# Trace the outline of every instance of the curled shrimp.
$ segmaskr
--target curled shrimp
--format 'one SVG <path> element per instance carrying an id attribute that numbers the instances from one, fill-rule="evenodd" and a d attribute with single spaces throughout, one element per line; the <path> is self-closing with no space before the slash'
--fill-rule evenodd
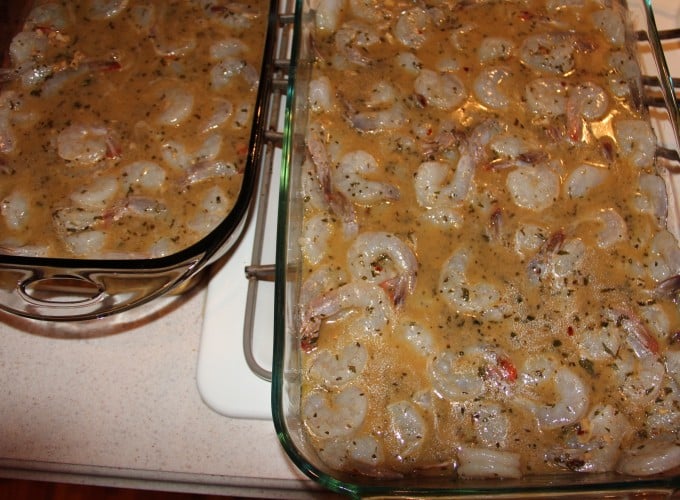
<path id="1" fill-rule="evenodd" d="M 325 32 L 334 32 L 337 28 L 344 2 L 340 0 L 319 0 L 314 13 L 315 26 L 318 31 Z"/>
<path id="2" fill-rule="evenodd" d="M 609 171 L 603 168 L 587 164 L 583 164 L 574 169 L 567 177 L 564 184 L 563 189 L 565 195 L 571 198 L 581 198 L 586 196 L 593 190 L 603 183 L 609 176 Z"/>
<path id="3" fill-rule="evenodd" d="M 364 345 L 359 342 L 354 342 L 345 346 L 337 352 L 332 352 L 328 349 L 318 350 L 310 361 L 308 373 L 312 379 L 320 381 L 325 388 L 330 389 L 337 388 L 347 384 L 358 377 L 363 372 L 368 360 L 368 353 Z"/>
<path id="4" fill-rule="evenodd" d="M 653 165 L 657 144 L 656 136 L 648 121 L 642 120 L 620 120 L 614 124 L 616 140 L 619 146 L 620 154 L 634 165 L 640 167 L 647 167 Z"/>
<path id="5" fill-rule="evenodd" d="M 548 454 L 547 458 L 559 466 L 570 470 L 593 473 L 610 471 L 615 468 L 621 454 L 621 445 L 632 430 L 630 423 L 624 414 L 610 405 L 596 405 L 590 411 L 580 422 L 568 430 L 564 444 Z"/>
<path id="6" fill-rule="evenodd" d="M 242 78 L 251 88 L 255 88 L 258 84 L 259 80 L 259 74 L 256 68 L 240 58 L 232 57 L 226 57 L 213 66 L 210 72 L 211 82 L 211 87 L 219 91 L 226 88 L 234 82 L 237 77 Z"/>
<path id="7" fill-rule="evenodd" d="M 174 85 L 163 90 L 160 96 L 157 114 L 155 118 L 158 123 L 164 125 L 176 126 L 184 122 L 192 113 L 194 105 L 194 95 L 186 88 Z"/>
<path id="8" fill-rule="evenodd" d="M 319 186 L 327 206 L 342 222 L 344 232 L 346 236 L 354 236 L 358 230 L 355 208 L 346 195 L 335 187 L 334 178 L 331 172 L 331 168 L 330 159 L 324 143 L 319 134 L 311 133 L 307 137 L 307 148 L 311 158 L 314 169 L 314 176 Z"/>
<path id="9" fill-rule="evenodd" d="M 105 20 L 113 18 L 119 15 L 127 6 L 129 2 L 128 0 L 90 0 L 87 12 L 89 18 L 97 20 Z"/>
<path id="10" fill-rule="evenodd" d="M 106 127 L 99 125 L 88 125 L 80 123 L 76 123 L 68 126 L 59 133 L 57 137 L 57 153 L 62 159 L 84 165 L 92 165 L 108 157 L 111 158 L 118 156 L 117 147 L 114 145 L 110 131 Z"/>
<path id="11" fill-rule="evenodd" d="M 608 109 L 609 105 L 609 100 L 607 94 L 603 88 L 591 82 L 585 82 L 569 89 L 566 105 L 567 127 L 569 136 L 573 141 L 583 140 L 584 122 L 595 120 L 604 116 Z"/>
<path id="12" fill-rule="evenodd" d="M 633 446 L 626 452 L 617 465 L 617 471 L 624 474 L 646 476 L 661 473 L 675 468 L 680 466 L 680 438 L 676 435 L 663 435 L 637 443 L 633 443 Z"/>
<path id="13" fill-rule="evenodd" d="M 24 229 L 27 225 L 30 219 L 30 207 L 28 198 L 25 193 L 17 189 L 11 192 L 0 200 L 0 212 L 6 225 L 10 230 L 17 231 Z"/>
<path id="14" fill-rule="evenodd" d="M 321 77 L 310 80 L 308 98 L 311 110 L 314 112 L 318 112 L 329 111 L 332 107 L 332 88 L 329 78 L 325 76 L 321 76 Z"/>
<path id="15" fill-rule="evenodd" d="M 611 44 L 616 47 L 621 47 L 624 45 L 626 38 L 626 26 L 623 17 L 613 8 L 606 7 L 602 9 L 594 12 L 591 16 L 591 20 L 596 28 L 600 30 L 606 37 Z"/>
<path id="16" fill-rule="evenodd" d="M 412 249 L 397 236 L 386 232 L 370 232 L 359 234 L 348 250 L 347 258 L 350 275 L 353 279 L 378 284 L 388 291 L 396 306 L 402 305 L 407 296 L 415 291 L 418 266 L 418 261 Z"/>
<path id="17" fill-rule="evenodd" d="M 575 44 L 571 35 L 560 33 L 544 33 L 528 36 L 523 42 L 519 49 L 520 60 L 526 65 L 532 68 L 546 73 L 558 75 L 563 75 L 567 74 L 573 70 L 575 62 L 574 60 Z"/>
<path id="18" fill-rule="evenodd" d="M 488 393 L 507 394 L 517 378 L 516 368 L 508 356 L 486 347 L 467 348 L 455 354 L 450 351 L 444 351 L 433 356 L 430 360 L 428 366 L 428 373 L 436 393 L 441 397 L 455 401 L 472 401 Z"/>
<path id="19" fill-rule="evenodd" d="M 485 106 L 494 110 L 502 110 L 506 109 L 510 102 L 509 98 L 500 88 L 503 83 L 508 81 L 512 74 L 508 68 L 500 67 L 490 67 L 482 70 L 475 80 L 473 86 L 474 92 L 480 102 Z"/>
<path id="20" fill-rule="evenodd" d="M 628 228 L 626 223 L 622 216 L 613 208 L 606 209 L 602 209 L 590 214 L 586 214 L 583 218 L 576 221 L 574 227 L 577 232 L 581 226 L 587 229 L 592 222 L 601 228 L 595 235 L 598 248 L 606 248 L 626 240 L 628 236 Z"/>
<path id="21" fill-rule="evenodd" d="M 313 265 L 319 264 L 325 255 L 328 247 L 328 240 L 332 234 L 333 228 L 332 222 L 325 213 L 320 213 L 306 219 L 303 228 L 300 243 L 302 253 L 307 261 Z"/>
<path id="22" fill-rule="evenodd" d="M 558 199 L 560 191 L 560 178 L 552 164 L 542 164 L 534 167 L 524 168 L 518 168 L 509 173 L 506 179 L 506 185 L 514 203 L 518 206 L 530 210 L 540 212 L 551 206 Z"/>
<path id="23" fill-rule="evenodd" d="M 414 184 L 418 204 L 427 209 L 440 208 L 461 203 L 467 196 L 471 188 L 475 171 L 486 157 L 486 146 L 500 130 L 500 124 L 494 120 L 487 120 L 476 126 L 465 140 L 460 149 L 460 155 L 452 176 L 449 176 L 450 168 L 448 163 L 435 161 L 422 163 L 416 172 Z"/>
<path id="24" fill-rule="evenodd" d="M 313 299 L 307 304 L 303 305 L 300 331 L 302 348 L 308 351 L 314 348 L 323 321 L 350 312 L 354 313 L 348 318 L 343 317 L 348 329 L 354 337 L 358 337 L 377 334 L 387 328 L 392 321 L 394 313 L 391 301 L 384 290 L 377 285 L 361 282 L 350 282 Z"/>
<path id="25" fill-rule="evenodd" d="M 425 356 L 431 356 L 435 354 L 435 341 L 433 333 L 428 329 L 422 325 L 416 322 L 408 320 L 404 320 L 394 329 L 397 336 L 403 339 L 419 353 Z"/>
<path id="26" fill-rule="evenodd" d="M 361 66 L 365 66 L 371 63 L 370 58 L 365 55 L 367 49 L 379 43 L 381 39 L 379 33 L 370 25 L 361 21 L 355 20 L 344 23 L 335 33 L 335 46 L 339 55 L 347 62 Z"/>
<path id="27" fill-rule="evenodd" d="M 530 110 L 539 116 L 544 117 L 551 117 L 563 115 L 566 111 L 567 99 L 567 85 L 563 80 L 553 77 L 535 79 L 527 84 L 525 90 L 525 98 Z"/>
<path id="28" fill-rule="evenodd" d="M 463 446 L 458 451 L 458 464 L 457 471 L 460 476 L 466 478 L 521 478 L 520 453 L 486 448 Z"/>
<path id="29" fill-rule="evenodd" d="M 470 264 L 470 255 L 467 249 L 461 248 L 453 253 L 445 263 L 440 274 L 438 291 L 448 305 L 458 312 L 467 315 L 497 321 L 503 318 L 504 312 L 503 296 L 498 286 L 484 281 L 474 282 L 468 277 Z"/>
<path id="30" fill-rule="evenodd" d="M 333 184 L 346 198 L 354 203 L 365 205 L 370 205 L 385 201 L 395 200 L 399 199 L 399 190 L 391 184 L 375 180 L 367 180 L 367 176 L 374 175 L 379 172 L 378 162 L 369 152 L 358 150 L 346 154 L 341 158 L 338 166 L 333 175 Z"/>
<path id="31" fill-rule="evenodd" d="M 652 174 L 642 173 L 638 179 L 638 189 L 634 201 L 635 206 L 640 212 L 649 214 L 655 217 L 659 223 L 663 223 L 668 213 L 668 197 L 666 183 L 658 174 Z"/>
<path id="32" fill-rule="evenodd" d="M 440 73 L 424 68 L 414 82 L 414 90 L 420 101 L 426 104 L 442 110 L 451 110 L 460 106 L 467 97 L 467 93 L 463 83 L 454 73 Z"/>
<path id="33" fill-rule="evenodd" d="M 319 389 L 311 391 L 302 401 L 301 410 L 306 427 L 315 436 L 321 439 L 329 439 L 352 435 L 356 433 L 365 419 L 367 413 L 368 403 L 366 394 L 362 389 L 354 385 L 350 385 L 335 392 Z"/>
<path id="34" fill-rule="evenodd" d="M 415 7 L 401 13 L 393 29 L 393 33 L 398 41 L 402 44 L 407 47 L 416 49 L 420 47 L 426 42 L 429 30 L 433 25 L 431 16 L 425 8 Z"/>
<path id="35" fill-rule="evenodd" d="M 513 400 L 518 405 L 528 410 L 533 414 L 542 429 L 553 429 L 578 422 L 587 413 L 590 398 L 588 388 L 584 381 L 571 369 L 560 366 L 552 359 L 534 357 L 527 360 L 522 368 L 518 378 L 519 391 Z M 543 391 L 549 387 L 556 397 L 545 399 L 540 396 L 538 391 Z"/>
<path id="36" fill-rule="evenodd" d="M 426 421 L 417 406 L 410 401 L 402 400 L 388 405 L 386 409 L 389 422 L 390 435 L 385 439 L 394 442 L 393 448 L 397 455 L 401 460 L 413 457 L 423 445 L 427 438 L 428 431 Z"/>
<path id="37" fill-rule="evenodd" d="M 347 437 L 341 437 L 328 440 L 324 443 L 324 447 L 317 452 L 325 464 L 337 470 L 356 472 L 374 477 L 398 478 L 402 475 L 388 469 L 383 465 L 385 459 L 381 444 L 373 436 L 359 432 L 360 433 Z"/>
<path id="38" fill-rule="evenodd" d="M 493 37 L 486 37 L 481 41 L 477 50 L 478 59 L 481 63 L 485 63 L 493 61 L 500 61 L 508 59 L 512 54 L 515 47 L 511 40 L 503 37 Z"/>

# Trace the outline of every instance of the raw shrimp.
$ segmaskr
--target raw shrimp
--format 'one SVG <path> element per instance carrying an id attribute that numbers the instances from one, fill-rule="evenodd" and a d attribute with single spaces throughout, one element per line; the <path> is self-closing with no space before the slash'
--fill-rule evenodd
<path id="1" fill-rule="evenodd" d="M 219 133 L 212 133 L 206 137 L 204 141 L 193 151 L 189 152 L 184 145 L 175 141 L 167 141 L 161 145 L 163 158 L 168 165 L 174 168 L 187 171 L 194 165 L 204 162 L 209 162 L 215 160 L 221 151 L 222 145 L 222 138 Z"/>
<path id="2" fill-rule="evenodd" d="M 362 66 L 370 64 L 371 60 L 365 55 L 368 48 L 379 43 L 381 38 L 378 32 L 369 24 L 359 21 L 350 21 L 343 24 L 335 33 L 335 47 L 339 56 L 347 62 Z M 340 66 L 343 66 L 341 61 Z"/>
<path id="3" fill-rule="evenodd" d="M 621 455 L 621 445 L 632 430 L 632 426 L 624 414 L 609 405 L 595 405 L 586 417 L 567 433 L 564 445 L 552 452 L 547 457 L 559 466 L 576 471 L 596 473 L 610 471 L 614 469 Z"/>
<path id="4" fill-rule="evenodd" d="M 175 84 L 162 91 L 159 101 L 158 112 L 155 118 L 160 125 L 176 126 L 182 123 L 192 114 L 194 105 L 194 95 L 186 88 Z"/>
<path id="5" fill-rule="evenodd" d="M 497 403 L 493 403 L 483 400 L 471 409 L 472 422 L 476 437 L 479 443 L 490 448 L 506 448 L 511 426 L 508 416 L 508 409 Z"/>
<path id="6" fill-rule="evenodd" d="M 467 275 L 470 264 L 470 255 L 468 249 L 460 248 L 454 252 L 445 263 L 440 274 L 438 291 L 449 306 L 459 313 L 483 319 L 498 321 L 503 318 L 505 307 L 503 300 L 503 295 L 499 287 L 491 283 L 481 280 L 475 283 L 471 282 Z"/>
<path id="7" fill-rule="evenodd" d="M 648 253 L 648 261 L 645 267 L 651 278 L 658 283 L 665 281 L 680 274 L 680 250 L 676 238 L 667 229 L 663 229 L 655 233 L 651 241 L 650 250 Z"/>
<path id="8" fill-rule="evenodd" d="M 346 154 L 342 157 L 337 168 L 332 174 L 333 186 L 349 200 L 355 203 L 363 205 L 371 205 L 382 202 L 399 199 L 399 190 L 393 185 L 381 181 L 368 180 L 366 176 L 375 175 L 380 171 L 378 163 L 370 153 L 362 150 L 358 150 Z"/>
<path id="9" fill-rule="evenodd" d="M 546 152 L 542 151 L 540 145 L 534 141 L 527 140 L 510 132 L 500 133 L 500 134 L 489 143 L 489 147 L 493 153 L 493 159 L 489 162 L 488 167 L 495 170 L 498 170 L 511 167 L 530 167 L 547 160 L 549 156 Z"/>
<path id="10" fill-rule="evenodd" d="M 466 478 L 521 478 L 520 456 L 518 453 L 486 448 L 463 446 L 458 451 L 458 464 L 457 471 L 460 476 Z"/>
<path id="11" fill-rule="evenodd" d="M 460 106 L 468 96 L 463 82 L 453 73 L 440 73 L 424 68 L 414 82 L 414 90 L 419 99 L 426 104 L 442 110 L 452 110 Z"/>
<path id="12" fill-rule="evenodd" d="M 518 168 L 509 173 L 506 180 L 506 185 L 514 203 L 518 206 L 526 209 L 539 212 L 544 210 L 549 207 L 558 199 L 560 191 L 560 179 L 554 164 L 544 164 L 533 167 L 525 168 Z"/>
<path id="13" fill-rule="evenodd" d="M 310 108 L 313 112 L 320 112 L 329 111 L 332 106 L 332 87 L 329 78 L 325 76 L 321 76 L 321 77 L 310 80 L 308 97 Z"/>
<path id="14" fill-rule="evenodd" d="M 347 237 L 353 236 L 357 233 L 358 228 L 354 206 L 349 200 L 345 194 L 338 190 L 335 184 L 331 169 L 330 159 L 324 143 L 318 134 L 310 132 L 307 136 L 307 148 L 310 154 L 315 171 L 315 176 L 325 199 L 326 204 L 332 213 L 339 217 L 342 222 L 344 232 Z"/>
<path id="15" fill-rule="evenodd" d="M 309 363 L 309 368 L 308 372 L 311 379 L 320 382 L 323 387 L 327 389 L 332 389 L 344 386 L 362 374 L 368 360 L 368 353 L 366 348 L 359 342 L 354 342 L 347 345 L 337 352 L 332 352 L 328 349 L 318 350 L 314 353 L 313 357 Z"/>
<path id="16" fill-rule="evenodd" d="M 332 234 L 333 228 L 332 220 L 324 213 L 320 213 L 305 219 L 300 240 L 300 245 L 302 253 L 311 266 L 319 264 L 326 254 L 328 246 L 328 241 Z"/>
<path id="17" fill-rule="evenodd" d="M 256 88 L 259 82 L 259 74 L 257 69 L 241 58 L 230 57 L 226 57 L 212 67 L 210 74 L 211 87 L 218 91 L 223 91 L 234 82 L 235 79 L 240 76 L 252 89 Z"/>
<path id="18" fill-rule="evenodd" d="M 526 85 L 525 92 L 525 98 L 529 108 L 532 112 L 542 117 L 552 117 L 562 115 L 566 113 L 568 85 L 562 80 L 557 78 L 549 77 L 547 78 L 540 78 L 533 80 Z"/>
<path id="19" fill-rule="evenodd" d="M 499 132 L 500 124 L 493 120 L 488 120 L 476 126 L 460 148 L 460 155 L 452 178 L 446 183 L 450 169 L 449 164 L 442 162 L 425 162 L 420 165 L 416 173 L 414 184 L 417 200 L 420 206 L 427 208 L 444 207 L 457 204 L 465 200 L 471 188 L 475 171 L 486 157 L 486 146 L 493 137 Z"/>
<path id="20" fill-rule="evenodd" d="M 409 48 L 417 49 L 423 45 L 427 40 L 428 32 L 433 25 L 431 16 L 425 8 L 415 7 L 401 13 L 393 29 L 393 34 L 400 43 Z"/>
<path id="21" fill-rule="evenodd" d="M 219 61 L 229 57 L 235 57 L 247 52 L 248 48 L 246 43 L 238 38 L 231 37 L 219 40 L 210 45 L 209 52 L 211 61 Z"/>
<path id="22" fill-rule="evenodd" d="M 607 94 L 603 88 L 591 82 L 578 83 L 575 87 L 569 88 L 566 105 L 567 127 L 569 137 L 574 141 L 584 140 L 584 121 L 587 122 L 602 118 L 608 110 L 609 106 L 609 100 Z"/>
<path id="23" fill-rule="evenodd" d="M 29 199 L 25 194 L 18 190 L 14 190 L 0 200 L 0 212 L 6 225 L 10 230 L 19 231 L 25 228 L 28 224 L 30 216 L 29 205 Z"/>
<path id="24" fill-rule="evenodd" d="M 607 169 L 587 164 L 582 164 L 573 170 L 567 177 L 563 186 L 563 190 L 565 195 L 571 198 L 581 198 L 586 196 L 594 189 L 603 183 L 609 176 L 609 172 Z"/>
<path id="25" fill-rule="evenodd" d="M 374 109 L 358 112 L 348 113 L 348 120 L 355 129 L 361 132 L 372 133 L 378 133 L 396 129 L 402 126 L 406 121 L 406 114 L 404 106 L 401 103 L 397 102 L 390 107 L 383 109 Z"/>
<path id="26" fill-rule="evenodd" d="M 435 354 L 435 349 L 436 345 L 434 336 L 430 330 L 414 321 L 404 320 L 394 329 L 398 337 L 402 338 L 415 349 L 415 351 L 424 356 L 431 356 Z"/>
<path id="27" fill-rule="evenodd" d="M 608 67 L 611 68 L 608 79 L 610 89 L 616 97 L 625 97 L 630 96 L 634 103 L 642 103 L 641 92 L 641 77 L 639 65 L 634 55 L 626 51 L 615 51 L 610 54 L 608 61 Z"/>
<path id="28" fill-rule="evenodd" d="M 553 429 L 578 422 L 588 411 L 590 397 L 588 388 L 584 381 L 571 369 L 561 366 L 555 361 L 547 357 L 534 357 L 528 359 L 523 366 L 518 378 L 519 392 L 513 399 L 514 403 L 528 410 L 533 414 L 542 429 Z M 546 392 L 555 396 L 544 397 Z"/>
<path id="29" fill-rule="evenodd" d="M 37 30 L 35 31 L 23 31 L 18 33 L 13 37 L 9 47 L 9 54 L 13 67 L 27 67 L 34 66 L 39 62 L 44 60 L 45 54 L 50 45 L 49 37 L 42 31 Z"/>
<path id="30" fill-rule="evenodd" d="M 166 180 L 167 176 L 163 167 L 154 162 L 145 160 L 140 160 L 127 165 L 122 172 L 122 187 L 125 192 L 132 192 L 136 189 L 140 188 L 155 191 L 161 190 Z"/>
<path id="31" fill-rule="evenodd" d="M 668 195 L 665 181 L 658 174 L 653 174 L 641 173 L 638 179 L 638 183 L 639 187 L 634 199 L 635 206 L 640 212 L 647 213 L 655 217 L 660 224 L 664 224 L 668 213 Z"/>
<path id="32" fill-rule="evenodd" d="M 526 224 L 519 227 L 515 232 L 514 245 L 515 252 L 523 257 L 538 252 L 542 247 L 548 238 L 546 229 L 536 224 Z"/>
<path id="33" fill-rule="evenodd" d="M 366 21 L 376 23 L 384 20 L 386 15 L 389 13 L 389 9 L 384 9 L 381 0 L 349 0 L 349 7 L 354 16 Z"/>
<path id="34" fill-rule="evenodd" d="M 626 40 L 626 26 L 623 18 L 615 9 L 606 7 L 593 13 L 591 19 L 595 27 L 599 29 L 613 46 L 618 47 L 623 46 Z"/>
<path id="35" fill-rule="evenodd" d="M 89 7 L 86 14 L 92 19 L 99 20 L 105 20 L 113 18 L 119 15 L 128 5 L 128 0 L 91 0 L 89 3 Z"/>
<path id="36" fill-rule="evenodd" d="M 300 303 L 306 304 L 338 287 L 347 283 L 347 278 L 344 272 L 340 269 L 322 266 L 310 273 L 303 281 L 300 292 Z"/>
<path id="37" fill-rule="evenodd" d="M 648 121 L 642 120 L 618 120 L 614 125 L 616 139 L 619 146 L 619 151 L 622 156 L 636 166 L 641 167 L 648 167 L 653 164 L 656 151 L 657 143 L 656 137 Z"/>
<path id="38" fill-rule="evenodd" d="M 657 437 L 638 443 L 634 442 L 630 449 L 626 452 L 617 465 L 617 471 L 624 474 L 645 476 L 660 473 L 680 466 L 680 439 L 677 435 L 666 435 Z"/>
<path id="39" fill-rule="evenodd" d="M 316 29 L 322 32 L 334 32 L 338 24 L 342 7 L 343 9 L 344 0 L 319 0 L 315 10 L 315 21 Z"/>
<path id="40" fill-rule="evenodd" d="M 77 205 L 83 207 L 104 209 L 110 205 L 111 201 L 119 190 L 119 184 L 116 179 L 109 176 L 103 176 L 96 179 L 88 185 L 70 195 L 70 199 Z"/>
<path id="41" fill-rule="evenodd" d="M 565 75 L 569 73 L 573 70 L 575 61 L 574 62 L 575 42 L 570 34 L 563 33 L 545 33 L 528 36 L 519 48 L 519 55 L 522 62 L 529 67 L 545 73 L 560 75 Z"/>
<path id="42" fill-rule="evenodd" d="M 368 404 L 367 396 L 362 389 L 354 385 L 350 385 L 335 392 L 319 389 L 313 390 L 302 399 L 301 410 L 306 427 L 315 436 L 321 439 L 330 439 L 352 435 L 358 432 L 366 416 Z"/>
<path id="43" fill-rule="evenodd" d="M 398 478 L 402 475 L 388 469 L 383 465 L 385 459 L 381 444 L 373 436 L 360 433 L 347 437 L 341 437 L 329 440 L 323 443 L 323 447 L 317 452 L 324 463 L 337 470 L 342 470 L 356 472 L 374 477 Z"/>
<path id="44" fill-rule="evenodd" d="M 68 28 L 72 23 L 72 13 L 68 7 L 60 3 L 54 2 L 49 2 L 37 6 L 32 9 L 24 23 L 23 30 L 27 31 L 44 28 L 48 28 L 52 30 L 62 31 Z"/>
<path id="45" fill-rule="evenodd" d="M 512 54 L 514 50 L 514 45 L 509 39 L 501 37 L 494 37 L 490 36 L 482 39 L 478 48 L 477 51 L 478 58 L 481 63 L 485 63 L 493 61 L 500 61 L 508 59 Z"/>
<path id="46" fill-rule="evenodd" d="M 387 416 L 389 420 L 390 434 L 386 439 L 395 442 L 393 448 L 397 456 L 402 460 L 411 458 L 416 454 L 427 438 L 428 429 L 427 424 L 418 407 L 409 401 L 403 400 L 387 405 Z"/>
<path id="47" fill-rule="evenodd" d="M 454 401 L 471 401 L 488 393 L 495 394 L 499 396 L 508 394 L 517 377 L 517 373 L 513 363 L 507 355 L 497 352 L 493 349 L 484 347 L 465 348 L 457 353 L 446 351 L 436 354 L 430 361 L 428 365 L 428 372 L 435 391 L 439 396 Z"/>
<path id="48" fill-rule="evenodd" d="M 587 228 L 593 223 L 601 228 L 596 234 L 596 242 L 598 247 L 604 249 L 628 239 L 628 228 L 626 222 L 614 208 L 608 208 L 606 209 L 601 209 L 593 213 L 587 214 L 575 222 L 574 230 L 578 232 L 582 227 Z"/>
<path id="49" fill-rule="evenodd" d="M 617 370 L 619 388 L 623 394 L 632 403 L 637 405 L 650 403 L 655 400 L 662 386 L 662 381 L 665 374 L 665 367 L 660 358 L 660 348 L 657 340 L 638 318 L 632 314 L 610 311 L 608 315 L 609 319 L 615 321 L 620 330 L 621 340 L 621 348 L 617 351 L 614 360 Z"/>
<path id="50" fill-rule="evenodd" d="M 300 331 L 302 347 L 306 350 L 312 350 L 316 341 L 323 321 L 351 311 L 355 313 L 347 317 L 343 316 L 347 330 L 354 338 L 360 338 L 377 334 L 387 329 L 392 322 L 394 314 L 390 299 L 384 290 L 377 285 L 361 282 L 350 282 L 315 298 L 303 306 Z"/>
<path id="51" fill-rule="evenodd" d="M 414 252 L 407 244 L 394 234 L 383 232 L 367 232 L 359 234 L 348 249 L 347 258 L 349 272 L 353 279 L 376 284 L 389 291 L 395 305 L 402 305 L 408 296 L 415 290 L 418 267 L 418 261 Z"/>
<path id="52" fill-rule="evenodd" d="M 113 145 L 110 131 L 105 127 L 101 125 L 89 125 L 78 123 L 68 126 L 59 133 L 57 137 L 57 153 L 62 159 L 84 165 L 92 165 L 108 157 L 117 157 L 116 150 Z"/>
<path id="53" fill-rule="evenodd" d="M 501 67 L 490 67 L 482 70 L 475 80 L 473 86 L 474 92 L 480 102 L 485 106 L 494 110 L 505 110 L 511 101 L 501 89 L 501 85 L 509 80 L 512 75 L 511 71 L 507 68 Z"/>
<path id="54" fill-rule="evenodd" d="M 208 234 L 222 221 L 233 206 L 233 202 L 220 186 L 213 186 L 207 190 L 199 204 L 200 212 L 186 225 L 193 231 L 199 234 Z"/>

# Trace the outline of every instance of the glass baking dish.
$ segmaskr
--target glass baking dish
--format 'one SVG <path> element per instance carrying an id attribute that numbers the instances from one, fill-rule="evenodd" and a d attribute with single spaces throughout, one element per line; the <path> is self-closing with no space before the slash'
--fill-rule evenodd
<path id="1" fill-rule="evenodd" d="M 274 424 L 281 444 L 293 463 L 306 475 L 329 490 L 355 498 L 386 497 L 416 498 L 427 497 L 468 497 L 483 498 L 494 496 L 513 498 L 542 497 L 593 497 L 627 498 L 636 496 L 669 497 L 680 491 L 680 471 L 677 467 L 667 472 L 650 476 L 629 476 L 612 473 L 595 474 L 570 472 L 525 476 L 520 479 L 464 479 L 448 476 L 424 474 L 412 477 L 390 478 L 343 472 L 327 467 L 308 440 L 301 412 L 302 355 L 305 348 L 300 328 L 300 310 L 302 275 L 302 220 L 305 202 L 301 166 L 309 155 L 305 144 L 308 127 L 308 91 L 313 59 L 318 56 L 310 42 L 315 21 L 308 1 L 298 0 L 296 8 L 296 27 L 289 83 L 282 169 L 280 186 L 275 297 L 275 318 L 271 401 Z M 654 111 L 652 119 L 659 137 L 668 147 L 663 154 L 677 161 L 676 133 L 668 124 L 668 113 Z M 672 174 L 668 180 L 669 193 L 668 228 L 677 235 L 678 221 L 674 200 L 678 187 Z M 657 16 L 661 13 L 672 26 L 680 18 L 678 8 L 671 0 L 664 2 L 656 2 Z M 642 71 L 657 71 L 652 65 Z M 680 57 L 674 47 L 672 55 Z"/>
<path id="2" fill-rule="evenodd" d="M 253 79 L 257 78 L 257 93 L 250 112 L 252 123 L 246 125 L 247 151 L 243 151 L 245 157 L 240 190 L 234 196 L 232 209 L 203 237 L 175 250 L 159 253 L 160 257 L 142 258 L 138 254 L 129 256 L 113 254 L 110 258 L 84 258 L 66 256 L 40 257 L 17 254 L 0 253 L 0 308 L 13 314 L 40 320 L 71 321 L 97 318 L 135 308 L 171 291 L 179 292 L 204 268 L 227 254 L 240 237 L 249 215 L 253 193 L 257 182 L 270 96 L 273 54 L 276 42 L 277 0 L 261 3 L 264 26 L 261 43 L 262 57 L 261 67 L 254 69 Z M 19 32 L 30 9 L 31 3 L 10 1 L 4 3 L 0 16 L 5 67 L 10 64 L 7 49 L 14 33 Z M 216 16 L 231 16 L 230 7 L 206 4 L 205 8 Z M 100 4 L 101 9 L 127 8 L 127 2 Z M 151 26 L 149 39 L 158 40 L 156 28 Z M 169 39 L 165 44 L 173 50 L 173 40 Z M 171 53 L 166 60 L 174 65 Z M 50 31 L 38 25 L 36 30 Z M 239 6 L 234 6 L 234 11 L 238 16 Z M 177 47 L 185 41 L 177 39 Z M 152 5 L 147 12 L 154 13 Z"/>

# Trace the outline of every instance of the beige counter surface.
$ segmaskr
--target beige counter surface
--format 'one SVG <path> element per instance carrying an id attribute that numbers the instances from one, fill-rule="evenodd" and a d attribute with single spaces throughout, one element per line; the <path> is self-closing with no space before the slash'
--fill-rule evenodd
<path id="1" fill-rule="evenodd" d="M 271 421 L 232 419 L 214 412 L 202 400 L 196 385 L 197 358 L 200 342 L 205 290 L 198 286 L 193 292 L 168 304 L 149 318 L 129 324 L 109 319 L 79 325 L 77 331 L 64 332 L 65 326 L 33 322 L 4 315 L 0 316 L 0 476 L 167 490 L 268 497 L 318 498 L 318 491 L 287 459 L 277 440 Z"/>

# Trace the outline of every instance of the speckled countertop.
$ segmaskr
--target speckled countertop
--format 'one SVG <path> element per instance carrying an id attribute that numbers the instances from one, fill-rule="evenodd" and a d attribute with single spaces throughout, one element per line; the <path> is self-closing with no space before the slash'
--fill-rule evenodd
<path id="1" fill-rule="evenodd" d="M 200 344 L 205 290 L 200 286 L 184 296 L 162 303 L 163 307 L 149 317 L 125 323 L 123 317 L 67 326 L 33 322 L 0 314 L 0 476 L 51 480 L 152 489 L 265 497 L 318 498 L 318 490 L 288 460 L 278 442 L 271 421 L 231 419 L 214 412 L 202 400 L 196 385 L 197 358 Z"/>

